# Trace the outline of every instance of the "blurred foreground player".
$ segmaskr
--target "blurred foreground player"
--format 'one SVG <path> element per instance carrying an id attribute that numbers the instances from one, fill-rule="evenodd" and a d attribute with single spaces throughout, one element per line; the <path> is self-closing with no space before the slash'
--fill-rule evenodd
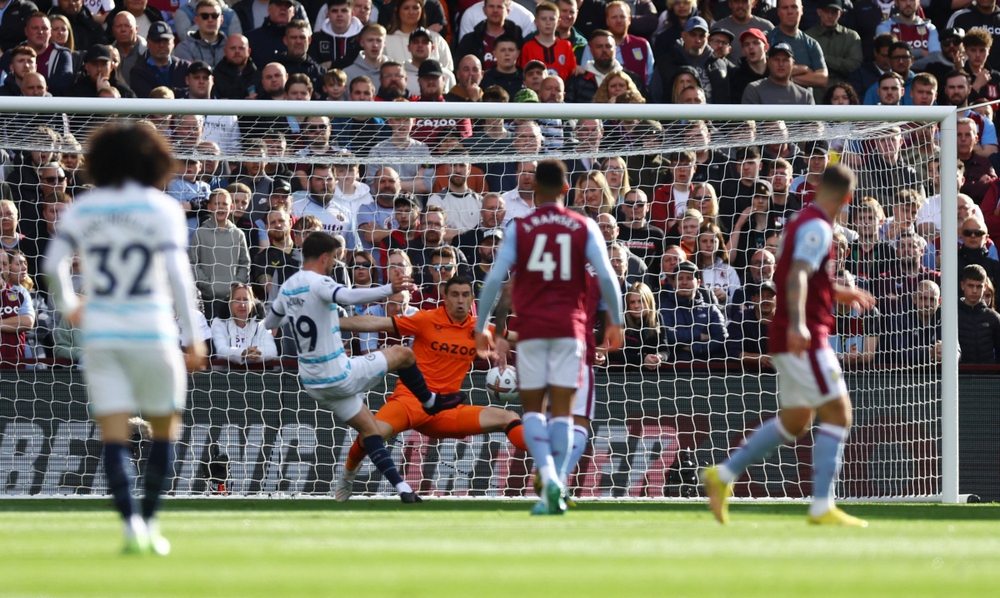
<path id="1" fill-rule="evenodd" d="M 543 480 L 541 500 L 533 507 L 532 514 L 562 514 L 565 510 L 565 475 L 573 444 L 573 421 L 571 409 L 576 390 L 587 373 L 584 357 L 587 331 L 587 263 L 594 267 L 612 324 L 606 331 L 605 344 L 609 350 L 616 350 L 623 343 L 621 297 L 602 236 L 595 222 L 563 206 L 568 189 L 565 166 L 557 159 L 538 162 L 535 178 L 535 210 L 508 225 L 506 239 L 481 290 L 476 345 L 480 356 L 496 359 L 495 342 L 486 326 L 503 284 L 512 268 L 516 271 L 512 294 L 519 332 L 518 357 L 519 391 L 522 404 L 525 441 Z M 547 395 L 551 422 L 547 420 L 542 408 Z"/>
<path id="2" fill-rule="evenodd" d="M 806 206 L 785 230 L 774 277 L 778 292 L 769 345 L 779 382 L 779 416 L 764 423 L 723 464 L 703 470 L 702 479 L 714 515 L 720 523 L 728 523 L 727 500 L 732 492 L 732 485 L 749 465 L 763 460 L 781 444 L 791 442 L 808 431 L 815 416 L 820 418 L 813 451 L 813 501 L 810 507 L 808 521 L 813 524 L 867 527 L 867 522 L 844 513 L 834 505 L 834 490 L 852 417 L 850 400 L 837 357 L 829 346 L 828 335 L 834 327 L 833 302 L 854 306 L 865 312 L 876 304 L 874 298 L 866 291 L 842 287 L 834 283 L 829 274 L 828 261 L 832 259 L 832 227 L 844 206 L 851 202 L 856 179 L 849 169 L 838 165 L 827 168 L 823 174 L 813 202 Z"/>
<path id="3" fill-rule="evenodd" d="M 419 311 L 410 316 L 381 317 L 359 316 L 341 319 L 341 330 L 352 332 L 383 332 L 398 336 L 413 336 L 413 352 L 429 385 L 444 392 L 458 392 L 476 356 L 475 343 L 473 334 L 477 319 L 471 312 L 474 297 L 471 282 L 464 277 L 454 276 L 443 284 L 443 302 L 437 309 Z M 503 431 L 516 448 L 526 451 L 521 420 L 517 413 L 503 409 L 462 404 L 434 415 L 428 414 L 405 386 L 397 385 L 393 393 L 375 416 L 381 437 L 385 439 L 412 428 L 431 438 L 464 438 L 471 435 Z M 351 496 L 355 477 L 366 450 L 358 438 L 351 447 L 346 464 L 337 479 L 335 496 L 338 501 L 347 501 Z"/>
<path id="4" fill-rule="evenodd" d="M 374 417 L 365 403 L 365 394 L 390 371 L 395 371 L 428 413 L 435 413 L 464 401 L 464 395 L 457 393 L 439 395 L 429 391 L 425 379 L 416 365 L 413 351 L 407 347 L 394 346 L 353 358 L 347 357 L 342 340 L 340 322 L 334 304 L 355 305 L 380 301 L 400 291 L 414 289 L 411 279 L 400 276 L 388 284 L 367 288 L 348 288 L 334 281 L 331 276 L 340 244 L 328 233 L 314 231 L 304 242 L 302 248 L 303 263 L 300 271 L 290 277 L 282 284 L 279 295 L 272 304 L 264 323 L 267 329 L 279 328 L 286 319 L 291 325 L 298 351 L 299 379 L 308 394 L 321 405 L 331 410 L 337 418 L 358 431 L 361 442 L 373 463 L 396 489 L 404 503 L 414 503 L 422 501 L 401 477 L 385 446 Z"/>
<path id="5" fill-rule="evenodd" d="M 168 555 L 171 544 L 161 535 L 155 517 L 162 492 L 168 484 L 173 448 L 186 398 L 186 369 L 200 369 L 206 362 L 206 347 L 194 332 L 195 290 L 187 253 L 188 227 L 177 201 L 160 192 L 175 170 L 166 141 L 150 126 L 109 126 L 94 138 L 85 164 L 95 188 L 62 214 L 57 235 L 50 246 L 43 267 L 58 308 L 69 323 L 82 329 L 90 410 L 100 427 L 104 445 L 104 466 L 113 502 L 125 521 L 125 553 Z M 129 442 L 131 434 L 129 419 L 138 411 L 151 425 L 152 443 L 144 477 L 145 491 L 139 514 L 133 505 Z M 74 292 L 69 272 L 75 255 L 79 258 L 87 301 L 83 304 Z M 175 311 L 184 336 L 190 339 L 182 360 Z"/>

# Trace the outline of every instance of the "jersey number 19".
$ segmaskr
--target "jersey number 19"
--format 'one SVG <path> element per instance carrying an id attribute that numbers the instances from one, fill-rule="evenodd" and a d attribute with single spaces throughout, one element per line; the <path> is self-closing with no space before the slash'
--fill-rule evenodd
<path id="1" fill-rule="evenodd" d="M 527 271 L 542 272 L 543 281 L 553 281 L 555 270 L 559 269 L 559 279 L 563 281 L 571 280 L 571 235 L 564 233 L 555 235 L 555 241 L 559 246 L 559 258 L 558 263 L 553 257 L 552 252 L 545 251 L 548 235 L 544 234 L 537 234 L 527 265 Z"/>

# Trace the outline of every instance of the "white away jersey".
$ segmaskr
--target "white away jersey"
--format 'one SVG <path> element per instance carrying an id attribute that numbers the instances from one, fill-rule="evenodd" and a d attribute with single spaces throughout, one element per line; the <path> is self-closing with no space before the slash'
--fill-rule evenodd
<path id="1" fill-rule="evenodd" d="M 82 328 L 84 341 L 91 346 L 119 346 L 134 344 L 164 343 L 176 347 L 179 341 L 174 305 L 190 312 L 179 316 L 185 328 L 192 323 L 195 292 L 186 254 L 188 231 L 183 212 L 176 200 L 157 190 L 129 182 L 120 188 L 100 188 L 82 195 L 60 218 L 56 237 L 48 257 L 57 261 L 69 259 L 61 243 L 67 243 L 80 260 L 85 300 Z M 183 288 L 174 290 L 167 268 L 184 266 L 176 282 Z M 75 305 L 74 298 L 66 297 L 64 305 Z M 178 302 L 181 290 L 186 301 Z"/>
<path id="2" fill-rule="evenodd" d="M 348 289 L 331 278 L 308 270 L 301 270 L 290 277 L 281 285 L 279 297 L 273 303 L 271 309 L 278 317 L 287 317 L 292 327 L 298 351 L 299 373 L 301 383 L 308 387 L 326 387 L 335 385 L 347 378 L 350 367 L 349 359 L 345 353 L 339 325 L 338 307 L 335 300 L 337 292 Z"/>

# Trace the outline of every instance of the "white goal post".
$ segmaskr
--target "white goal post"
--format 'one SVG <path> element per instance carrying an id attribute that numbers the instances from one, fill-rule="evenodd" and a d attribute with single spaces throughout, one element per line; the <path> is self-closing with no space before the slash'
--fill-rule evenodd
<path id="1" fill-rule="evenodd" d="M 146 115 L 234 115 L 238 117 L 323 117 L 456 119 L 555 120 L 601 119 L 606 121 L 635 120 L 670 122 L 701 121 L 718 123 L 775 122 L 789 122 L 787 140 L 791 143 L 822 139 L 863 140 L 877 137 L 893 124 L 938 123 L 941 178 L 946 184 L 957 170 L 956 113 L 954 107 L 813 106 L 552 104 L 520 103 L 320 102 L 63 98 L 0 98 L 0 113 L 7 119 L 26 114 L 112 115 L 142 117 Z M 42 367 L 3 372 L 4 387 L 22 398 L 0 397 L 0 480 L 8 485 L 0 488 L 0 496 L 75 494 L 74 487 L 86 487 L 82 494 L 102 493 L 100 466 L 82 464 L 99 453 L 79 457 L 69 445 L 93 440 L 93 432 L 56 404 L 36 421 L 26 420 L 13 406 L 32 392 L 31 387 L 42 374 Z M 237 437 L 247 444 L 245 464 L 229 454 L 234 476 L 254 477 L 238 494 L 252 496 L 277 492 L 322 494 L 328 485 L 295 482 L 295 466 L 267 467 L 310 449 L 314 460 L 302 469 L 323 469 L 323 474 L 309 473 L 327 480 L 332 461 L 340 462 L 352 437 L 342 431 L 320 434 L 295 418 L 283 422 L 277 432 L 266 422 L 257 432 L 255 450 L 264 454 L 257 462 L 257 473 L 250 472 L 250 433 L 238 429 L 252 427 L 248 420 L 234 421 L 230 430 L 212 431 L 210 425 L 191 424 L 187 439 L 216 447 Z M 957 296 L 954 291 L 959 287 L 956 243 L 940 243 L 942 354 L 939 379 L 940 395 L 930 413 L 937 413 L 937 463 L 930 465 L 929 491 L 918 495 L 877 493 L 854 497 L 884 500 L 936 500 L 947 503 L 959 503 Z M 463 470 L 456 459 L 454 483 L 468 495 L 511 496 L 510 492 L 496 491 L 497 467 L 483 481 L 478 463 Z M 258 372 L 228 373 L 231 390 L 244 410 L 268 411 L 251 394 L 258 392 Z M 940 231 L 958 230 L 955 185 L 940 184 Z M 586 494 L 593 497 L 649 496 L 630 489 L 639 475 L 646 484 L 650 476 L 625 472 L 614 492 Z M 264 385 L 262 400 L 300 400 L 293 378 L 284 377 L 277 392 Z M 180 453 L 177 475 L 197 475 L 197 462 L 205 457 L 192 449 L 186 463 Z M 567 160 L 575 157 L 572 146 L 548 153 L 519 156 L 518 160 L 541 159 L 553 155 Z M 185 482 L 174 485 L 175 495 L 196 494 L 205 490 L 205 483 Z M 414 439 L 399 440 L 392 453 L 397 460 L 412 456 Z M 344 163 L 348 158 L 289 157 L 284 160 L 291 163 Z M 664 142 L 663 150 L 673 152 L 698 148 L 676 140 Z M 476 155 L 471 162 L 509 161 L 510 154 Z M 58 403 L 68 401 L 59 383 L 51 384 L 58 390 L 46 391 Z M 40 421 L 47 417 L 52 420 L 73 420 L 74 429 Z M 43 441 L 13 440 L 36 434 L 41 430 L 50 436 Z M 645 153 L 640 148 L 618 150 L 622 156 Z M 457 161 L 455 157 L 434 156 L 437 164 Z M 373 480 L 369 494 L 385 491 Z M 337 446 L 325 446 L 323 439 L 329 436 Z M 634 447 L 637 456 L 647 445 L 640 443 Z M 238 161 L 239 155 L 224 155 L 223 159 Z M 712 139 L 713 149 L 727 142 Z M 47 470 L 61 463 L 58 475 Z M 506 442 L 501 434 L 490 442 Z M 31 462 L 23 455 L 34 449 Z M 428 487 L 441 488 L 436 478 Z M 622 385 L 621 391 L 627 395 L 630 387 Z M 632 453 L 625 460 L 634 465 Z M 673 382 L 675 390 L 684 386 Z"/>

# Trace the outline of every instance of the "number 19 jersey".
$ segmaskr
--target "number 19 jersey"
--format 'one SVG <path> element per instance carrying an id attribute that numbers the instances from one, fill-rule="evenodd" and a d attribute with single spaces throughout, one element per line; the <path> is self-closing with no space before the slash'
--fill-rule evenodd
<path id="1" fill-rule="evenodd" d="M 345 352 L 340 330 L 339 319 L 335 298 L 339 291 L 346 288 L 329 277 L 307 270 L 302 270 L 289 277 L 281 286 L 279 295 L 270 308 L 277 316 L 287 317 L 292 327 L 298 351 L 299 375 L 302 386 L 317 388 L 335 386 L 348 378 L 350 371 L 350 361 Z"/>
<path id="2" fill-rule="evenodd" d="M 585 342 L 587 333 L 586 297 L 588 285 L 585 266 L 588 262 L 587 246 L 592 234 L 600 235 L 596 225 L 583 215 L 556 204 L 543 204 L 528 215 L 513 223 L 514 235 L 508 240 L 516 243 L 515 276 L 512 295 L 519 339 L 560 338 L 576 338 Z"/>
<path id="3" fill-rule="evenodd" d="M 56 236 L 67 241 L 78 256 L 83 278 L 83 292 L 86 298 L 82 328 L 84 341 L 91 347 L 147 346 L 154 344 L 177 346 L 179 342 L 178 327 L 174 311 L 174 296 L 165 262 L 164 253 L 175 252 L 189 275 L 190 269 L 186 254 L 188 230 L 183 213 L 176 201 L 160 191 L 133 183 L 128 183 L 119 188 L 100 188 L 83 195 L 61 215 Z M 182 292 L 192 300 L 195 295 L 192 280 L 187 275 Z"/>

